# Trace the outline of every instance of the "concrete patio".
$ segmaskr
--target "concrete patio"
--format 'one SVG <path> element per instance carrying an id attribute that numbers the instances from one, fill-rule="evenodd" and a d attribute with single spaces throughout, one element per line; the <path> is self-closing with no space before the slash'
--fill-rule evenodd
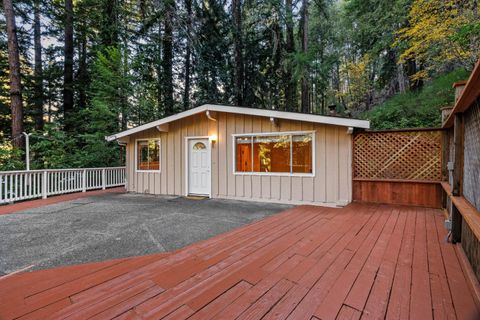
<path id="1" fill-rule="evenodd" d="M 196 200 L 179 197 L 166 197 L 120 193 L 105 193 L 92 197 L 86 197 L 25 210 L 8 214 L 0 215 L 0 275 L 9 273 L 33 265 L 32 269 L 39 269 L 156 253 L 175 250 L 263 218 L 292 207 L 287 205 L 265 203 L 219 200 Z M 33 201 L 10 205 L 12 209 Z M 36 201 L 40 204 L 51 199 Z M 53 200 L 68 196 L 52 197 Z M 2 206 L 5 211 L 10 206 Z"/>

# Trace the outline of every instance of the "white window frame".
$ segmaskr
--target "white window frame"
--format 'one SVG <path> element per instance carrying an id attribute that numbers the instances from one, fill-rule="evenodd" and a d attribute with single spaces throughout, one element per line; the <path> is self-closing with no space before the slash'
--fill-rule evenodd
<path id="1" fill-rule="evenodd" d="M 147 172 L 160 173 L 161 171 L 162 164 L 162 160 L 161 154 L 162 156 L 161 142 L 161 138 L 141 138 L 135 140 L 135 172 L 141 173 L 143 172 Z M 159 150 L 159 160 L 160 164 L 158 170 L 138 170 L 138 143 L 142 141 L 152 141 L 150 140 L 156 141 L 158 142 Z"/>
<path id="2" fill-rule="evenodd" d="M 241 175 L 260 176 L 277 176 L 300 177 L 315 177 L 316 161 L 316 146 L 315 142 L 316 132 L 315 130 L 313 131 L 299 131 L 277 132 L 272 132 L 232 134 L 233 156 L 233 174 L 241 176 Z M 309 133 L 312 137 L 312 173 L 299 173 L 287 172 L 283 173 L 267 172 L 240 172 L 236 171 L 236 137 L 251 137 L 253 142 L 253 137 L 264 136 L 289 136 L 290 141 L 292 142 L 292 135 L 305 135 Z M 292 148 L 293 144 L 291 142 L 290 155 L 290 168 L 292 167 L 292 163 L 293 159 L 292 154 Z M 252 156 L 252 163 L 253 161 L 253 154 Z"/>

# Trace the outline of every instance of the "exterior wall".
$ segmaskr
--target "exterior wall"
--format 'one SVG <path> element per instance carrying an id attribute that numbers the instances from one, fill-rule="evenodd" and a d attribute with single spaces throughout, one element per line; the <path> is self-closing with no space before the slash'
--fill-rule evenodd
<path id="1" fill-rule="evenodd" d="M 205 114 L 192 116 L 170 123 L 168 132 L 160 132 L 155 129 L 145 131 L 130 137 L 127 148 L 127 190 L 133 192 L 172 195 L 186 195 L 185 137 L 217 135 L 217 141 L 211 145 L 212 198 L 228 198 L 250 200 L 295 203 L 315 203 L 333 205 L 350 203 L 352 197 L 351 162 L 351 135 L 347 134 L 347 128 L 343 127 L 317 124 L 296 121 L 280 120 L 274 126 L 268 118 L 224 113 L 213 114 L 217 121 L 209 120 Z M 240 175 L 233 175 L 233 143 L 232 134 L 292 131 L 315 131 L 315 177 Z M 161 137 L 161 173 L 135 172 L 135 139 L 156 138 Z"/>

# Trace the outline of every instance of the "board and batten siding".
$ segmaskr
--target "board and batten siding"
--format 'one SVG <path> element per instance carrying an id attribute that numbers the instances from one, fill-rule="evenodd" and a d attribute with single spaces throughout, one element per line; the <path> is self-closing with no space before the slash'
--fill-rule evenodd
<path id="1" fill-rule="evenodd" d="M 344 205 L 351 202 L 352 193 L 352 138 L 344 127 L 278 119 L 276 124 L 272 123 L 269 118 L 255 116 L 224 113 L 217 113 L 213 115 L 218 121 L 210 120 L 203 114 L 188 117 L 169 123 L 168 132 L 160 132 L 156 129 L 147 130 L 130 136 L 127 142 L 127 189 L 131 192 L 170 195 L 186 195 L 185 158 L 185 138 L 217 135 L 217 141 L 212 144 L 211 154 L 212 198 L 218 198 L 293 203 L 312 203 L 332 205 Z M 232 134 L 280 132 L 290 132 L 293 131 L 315 131 L 315 177 L 261 175 L 234 175 L 233 161 L 234 159 Z M 161 172 L 135 172 L 135 157 L 136 139 L 161 138 Z"/>

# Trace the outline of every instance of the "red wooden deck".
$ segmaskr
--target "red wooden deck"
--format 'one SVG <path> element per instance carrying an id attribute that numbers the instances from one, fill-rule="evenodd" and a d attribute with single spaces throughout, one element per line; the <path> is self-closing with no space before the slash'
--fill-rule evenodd
<path id="1" fill-rule="evenodd" d="M 455 246 L 444 242 L 443 216 L 441 210 L 377 205 L 353 204 L 343 209 L 302 206 L 171 253 L 25 273 L 0 280 L 0 319 L 42 319 L 49 318 L 88 319 L 142 319 L 236 319 L 381 319 L 479 319 L 479 310 L 473 290 L 462 270 Z"/>

